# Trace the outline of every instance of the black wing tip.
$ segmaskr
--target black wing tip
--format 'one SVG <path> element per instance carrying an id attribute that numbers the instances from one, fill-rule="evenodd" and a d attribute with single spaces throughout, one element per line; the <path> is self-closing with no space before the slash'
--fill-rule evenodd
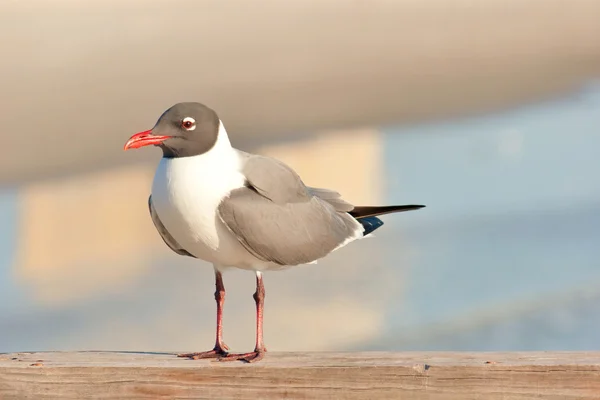
<path id="1" fill-rule="evenodd" d="M 409 211 L 421 209 L 426 207 L 425 205 L 411 204 L 407 205 L 392 206 L 395 207 L 399 211 Z"/>
<path id="2" fill-rule="evenodd" d="M 403 212 L 417 210 L 425 207 L 425 205 L 409 204 L 411 205 L 402 205 L 380 206 L 360 206 L 354 207 L 354 209 L 348 212 L 351 215 L 356 219 L 387 214 L 399 212 Z"/>

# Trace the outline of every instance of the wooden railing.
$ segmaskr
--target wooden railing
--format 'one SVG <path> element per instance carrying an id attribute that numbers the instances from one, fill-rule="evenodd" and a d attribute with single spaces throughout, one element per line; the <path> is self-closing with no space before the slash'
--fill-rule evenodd
<path id="1" fill-rule="evenodd" d="M 455 400 L 478 399 L 600 399 L 600 352 L 451 353 L 437 352 L 417 352 L 395 353 L 384 352 L 328 353 L 268 353 L 263 361 L 253 364 L 181 359 L 169 353 L 87 352 L 41 352 L 29 353 L 0 354 L 0 399 L 27 398 L 37 399 L 58 398 L 86 399 L 95 398 L 133 399 L 146 398 L 257 399 L 438 399 Z"/>

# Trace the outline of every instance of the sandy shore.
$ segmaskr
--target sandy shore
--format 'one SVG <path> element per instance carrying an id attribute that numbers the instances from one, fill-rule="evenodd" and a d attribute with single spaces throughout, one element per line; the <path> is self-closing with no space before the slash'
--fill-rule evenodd
<path id="1" fill-rule="evenodd" d="M 0 35 L 11 40 L 2 40 L 0 119 L 5 150 L 0 160 L 0 183 L 8 183 L 156 158 L 152 151 L 123 155 L 122 144 L 130 134 L 150 127 L 165 108 L 178 101 L 202 101 L 218 109 L 237 145 L 246 148 L 293 133 L 333 127 L 362 126 L 409 122 L 488 111 L 564 93 L 600 74 L 600 2 L 592 0 L 561 0 L 413 1 L 303 1 L 294 2 L 226 0 L 214 1 L 85 1 L 8 1 L 0 15 Z"/>

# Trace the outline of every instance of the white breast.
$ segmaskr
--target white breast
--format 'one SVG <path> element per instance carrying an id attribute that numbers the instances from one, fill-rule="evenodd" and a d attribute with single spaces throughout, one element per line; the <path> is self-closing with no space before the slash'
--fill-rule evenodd
<path id="1" fill-rule="evenodd" d="M 167 230 L 179 244 L 194 256 L 216 264 L 232 265 L 238 263 L 240 258 L 247 258 L 248 254 L 221 222 L 216 214 L 216 210 L 223 197 L 232 190 L 243 186 L 244 178 L 240 171 L 240 161 L 237 152 L 231 147 L 225 131 L 221 124 L 218 138 L 214 147 L 206 153 L 198 156 L 167 159 L 161 159 L 156 171 L 152 188 L 152 200 L 158 216 Z"/>

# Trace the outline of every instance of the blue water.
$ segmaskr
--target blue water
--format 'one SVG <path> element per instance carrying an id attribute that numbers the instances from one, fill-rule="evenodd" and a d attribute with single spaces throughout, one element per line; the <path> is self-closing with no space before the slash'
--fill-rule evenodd
<path id="1" fill-rule="evenodd" d="M 18 199 L 16 189 L 0 189 L 0 316 L 6 316 L 16 314 L 27 308 L 29 304 L 26 293 L 15 285 L 14 272 L 12 268 L 16 255 L 16 221 L 18 209 Z"/>
<path id="2" fill-rule="evenodd" d="M 410 268 L 410 283 L 395 307 L 388 309 L 391 322 L 381 346 L 370 346 L 376 348 L 505 350 L 518 349 L 598 349 L 599 344 L 589 329 L 600 333 L 600 314 L 594 306 L 600 299 L 600 138 L 600 90 L 584 91 L 577 98 L 567 98 L 496 115 L 419 126 L 387 129 L 386 156 L 389 186 L 387 197 L 389 202 L 421 202 L 429 206 L 417 214 L 389 221 L 416 250 L 419 259 Z M 556 322 L 553 311 L 570 316 Z M 505 333 L 517 328 L 521 334 L 517 336 Z M 588 293 L 587 297 L 577 298 L 582 291 Z M 390 258 L 398 257 L 390 251 Z"/>
<path id="3" fill-rule="evenodd" d="M 600 160 L 600 89 L 582 93 L 579 97 L 559 100 L 496 115 L 413 127 L 385 129 L 387 136 L 385 152 L 386 166 L 391 184 L 388 196 L 392 199 L 418 200 L 432 206 L 425 217 L 437 221 L 448 219 L 460 220 L 486 215 L 508 215 L 521 211 L 534 212 L 566 208 L 596 201 L 600 196 L 600 180 L 596 179 Z"/>

